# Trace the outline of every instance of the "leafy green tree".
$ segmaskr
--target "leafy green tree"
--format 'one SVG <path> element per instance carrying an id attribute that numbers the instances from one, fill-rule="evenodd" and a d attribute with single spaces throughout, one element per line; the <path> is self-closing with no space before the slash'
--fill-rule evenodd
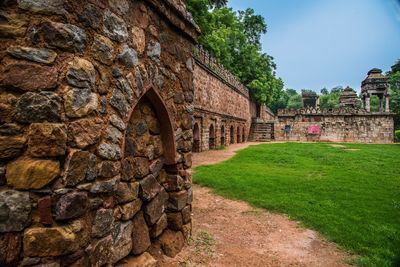
<path id="1" fill-rule="evenodd" d="M 276 77 L 275 71 L 276 67 L 272 57 L 266 54 L 261 52 L 261 35 L 267 32 L 267 26 L 263 17 L 255 14 L 254 9 L 247 9 L 243 11 L 235 12 L 230 8 L 226 7 L 226 1 L 190 0 L 185 0 L 187 7 L 202 31 L 199 42 L 210 52 L 233 74 L 245 85 L 250 89 L 251 96 L 260 104 L 264 103 L 268 105 L 272 102 L 274 98 L 283 88 L 283 81 Z"/>
<path id="2" fill-rule="evenodd" d="M 289 98 L 287 108 L 291 108 L 298 109 L 303 107 L 302 98 L 302 96 L 298 94 L 294 95 L 293 95 Z"/>
<path id="3" fill-rule="evenodd" d="M 386 74 L 389 76 L 390 88 L 390 108 L 391 112 L 395 113 L 395 129 L 400 129 L 400 59 L 391 67 L 391 71 L 390 71 Z"/>
<path id="4" fill-rule="evenodd" d="M 322 88 L 320 91 L 322 95 L 328 95 L 329 93 L 328 89 L 326 88 Z"/>

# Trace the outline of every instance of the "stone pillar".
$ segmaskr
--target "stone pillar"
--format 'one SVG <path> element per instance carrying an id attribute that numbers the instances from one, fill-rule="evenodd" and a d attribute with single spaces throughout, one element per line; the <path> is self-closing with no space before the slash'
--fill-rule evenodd
<path id="1" fill-rule="evenodd" d="M 389 105 L 390 101 L 390 97 L 388 96 L 386 96 L 385 99 L 386 103 L 385 104 L 385 112 L 390 112 L 390 103 Z"/>
<path id="2" fill-rule="evenodd" d="M 384 96 L 380 96 L 379 99 L 379 112 L 383 112 L 384 111 L 383 102 L 384 100 Z"/>
<path id="3" fill-rule="evenodd" d="M 365 99 L 365 108 L 369 113 L 370 111 L 370 98 L 371 97 L 367 96 L 363 99 Z"/>

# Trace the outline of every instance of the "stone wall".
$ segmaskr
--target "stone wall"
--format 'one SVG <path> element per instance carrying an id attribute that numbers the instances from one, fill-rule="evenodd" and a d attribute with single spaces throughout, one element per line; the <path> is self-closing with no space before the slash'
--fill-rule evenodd
<path id="1" fill-rule="evenodd" d="M 255 113 L 255 105 L 251 105 L 248 89 L 246 88 L 208 54 L 203 50 L 199 49 L 195 52 L 194 85 L 195 89 L 194 93 L 195 123 L 194 141 L 196 146 L 193 150 L 197 152 L 212 149 L 218 146 L 244 142 L 248 139 L 251 121 L 251 110 Z"/>
<path id="2" fill-rule="evenodd" d="M 322 141 L 364 143 L 392 143 L 394 127 L 393 120 L 393 114 L 387 113 L 371 113 L 362 109 L 358 109 L 340 108 L 342 109 L 321 110 L 317 109 L 283 110 L 279 110 L 275 124 L 274 134 L 277 141 Z"/>
<path id="3" fill-rule="evenodd" d="M 6 1 L 0 4 L 0 223 L 0 266 L 92 266 L 113 265 L 130 254 L 135 256 L 134 260 L 154 264 L 154 258 L 163 254 L 173 257 L 182 247 L 191 230 L 191 160 L 193 105 L 193 69 L 192 50 L 199 32 L 180 0 L 150 0 L 142 1 L 114 0 L 83 1 L 73 0 L 26 0 Z"/>

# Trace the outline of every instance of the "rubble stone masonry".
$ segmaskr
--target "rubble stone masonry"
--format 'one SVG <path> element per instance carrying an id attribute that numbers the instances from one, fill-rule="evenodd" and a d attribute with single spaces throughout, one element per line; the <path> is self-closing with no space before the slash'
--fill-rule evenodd
<path id="1" fill-rule="evenodd" d="M 68 0 L 7 0 L 0 3 L 0 257 L 0 266 L 93 266 L 114 265 L 129 255 L 134 255 L 139 263 L 154 266 L 156 257 L 163 254 L 172 257 L 179 252 L 191 230 L 191 160 L 194 87 L 192 50 L 199 32 L 181 0 L 92 0 L 88 1 Z"/>

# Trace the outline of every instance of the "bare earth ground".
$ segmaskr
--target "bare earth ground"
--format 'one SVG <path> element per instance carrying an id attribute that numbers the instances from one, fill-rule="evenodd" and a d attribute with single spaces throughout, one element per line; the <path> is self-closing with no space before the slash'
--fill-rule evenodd
<path id="1" fill-rule="evenodd" d="M 349 266 L 344 262 L 350 259 L 350 256 L 336 248 L 335 244 L 323 240 L 317 232 L 302 227 L 296 222 L 289 220 L 287 216 L 275 214 L 261 209 L 255 209 L 245 202 L 229 200 L 214 194 L 209 189 L 194 185 L 193 220 L 193 229 L 192 238 L 187 246 L 173 259 L 167 258 L 159 265 L 164 266 L 331 266 Z M 213 164 L 227 159 L 233 156 L 236 151 L 256 143 L 233 144 L 224 150 L 216 151 L 210 151 L 194 154 L 193 161 L 193 167 L 206 164 Z"/>

